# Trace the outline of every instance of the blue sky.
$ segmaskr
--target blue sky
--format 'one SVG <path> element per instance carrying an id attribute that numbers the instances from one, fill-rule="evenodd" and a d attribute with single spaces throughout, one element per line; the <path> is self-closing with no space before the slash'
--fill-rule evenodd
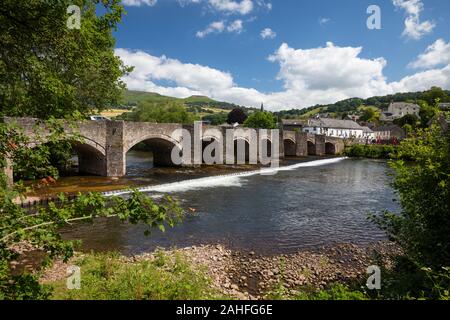
<path id="1" fill-rule="evenodd" d="M 226 101 L 256 106 L 263 102 L 271 109 L 301 108 L 320 103 L 330 103 L 353 96 L 364 97 L 404 91 L 424 90 L 435 84 L 450 89 L 450 45 L 449 41 L 450 1 L 442 0 L 270 0 L 123 0 L 127 13 L 115 36 L 117 40 L 116 52 L 126 64 L 135 66 L 135 71 L 124 79 L 130 89 L 149 91 L 180 97 L 199 94 Z M 381 30 L 368 30 L 366 23 L 369 16 L 366 11 L 370 5 L 377 5 L 381 10 Z"/>

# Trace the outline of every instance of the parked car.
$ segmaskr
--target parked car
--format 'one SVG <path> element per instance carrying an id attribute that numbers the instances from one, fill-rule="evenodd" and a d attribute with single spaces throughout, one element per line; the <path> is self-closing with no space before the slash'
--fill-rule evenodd
<path id="1" fill-rule="evenodd" d="M 106 117 L 99 115 L 92 115 L 94 116 L 90 116 L 89 119 L 93 121 L 110 121 L 110 119 Z"/>

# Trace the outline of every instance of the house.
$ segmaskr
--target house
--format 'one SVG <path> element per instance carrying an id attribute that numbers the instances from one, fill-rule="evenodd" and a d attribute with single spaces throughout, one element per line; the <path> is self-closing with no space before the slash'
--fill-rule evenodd
<path id="1" fill-rule="evenodd" d="M 360 118 L 360 116 L 352 114 L 347 115 L 344 119 L 345 120 L 349 120 L 353 121 L 358 122 Z"/>
<path id="2" fill-rule="evenodd" d="M 305 120 L 293 119 L 283 119 L 282 121 L 283 129 L 287 131 L 302 131 L 304 125 L 306 121 Z"/>
<path id="3" fill-rule="evenodd" d="M 384 141 L 387 141 L 393 139 L 391 138 L 396 138 L 397 140 L 401 140 L 405 138 L 406 138 L 406 131 L 399 126 L 395 125 L 384 125 L 386 126 L 381 126 L 374 129 L 375 134 L 377 139 Z"/>
<path id="4" fill-rule="evenodd" d="M 342 120 L 327 118 L 315 118 L 313 119 L 309 119 L 305 124 L 302 131 L 315 134 L 331 136 L 331 137 L 348 138 L 363 138 L 364 130 L 359 124 L 353 121 L 349 120 Z"/>
<path id="5" fill-rule="evenodd" d="M 382 113 L 380 119 L 381 121 L 388 122 L 392 122 L 397 119 L 401 118 L 407 115 L 415 115 L 419 118 L 420 106 L 418 105 L 413 103 L 397 102 L 392 102 L 389 106 L 387 111 Z"/>
<path id="6" fill-rule="evenodd" d="M 365 139 L 369 141 L 376 140 L 377 138 L 376 134 L 373 130 L 368 127 L 363 127 L 363 139 Z"/>

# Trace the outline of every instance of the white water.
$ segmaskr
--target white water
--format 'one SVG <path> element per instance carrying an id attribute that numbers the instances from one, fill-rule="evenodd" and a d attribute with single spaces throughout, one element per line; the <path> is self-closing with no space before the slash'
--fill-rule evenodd
<path id="1" fill-rule="evenodd" d="M 306 167 L 317 167 L 337 163 L 348 158 L 345 157 L 339 157 L 341 158 L 328 159 L 299 163 L 294 165 L 276 168 L 265 168 L 258 170 L 240 173 L 218 176 L 214 176 L 177 182 L 138 188 L 138 191 L 146 193 L 150 192 L 167 193 L 185 192 L 185 191 L 216 187 L 238 187 L 242 186 L 242 178 L 258 175 L 273 175 L 281 171 L 290 171 Z M 104 196 L 117 196 L 126 195 L 133 192 L 130 190 L 119 190 L 121 191 L 105 192 Z"/>

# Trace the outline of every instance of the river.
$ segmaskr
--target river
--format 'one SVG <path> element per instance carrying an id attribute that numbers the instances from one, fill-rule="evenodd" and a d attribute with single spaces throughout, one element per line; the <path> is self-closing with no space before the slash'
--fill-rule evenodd
<path id="1" fill-rule="evenodd" d="M 66 229 L 63 233 L 65 239 L 81 239 L 84 243 L 82 249 L 99 251 L 116 250 L 126 254 L 137 254 L 153 250 L 157 247 L 182 247 L 201 244 L 222 243 L 234 249 L 253 251 L 262 254 L 294 253 L 302 249 L 314 249 L 339 243 L 369 244 L 386 238 L 385 234 L 367 218 L 370 213 L 378 213 L 386 209 L 395 212 L 399 210 L 395 195 L 389 184 L 388 167 L 385 161 L 345 159 L 341 158 L 302 160 L 283 160 L 281 171 L 272 175 L 262 175 L 249 168 L 220 169 L 214 168 L 190 169 L 154 169 L 141 153 L 133 153 L 128 158 L 130 176 L 121 180 L 116 184 L 152 185 L 147 192 L 153 196 L 163 193 L 169 193 L 178 199 L 184 208 L 193 208 L 196 214 L 191 214 L 179 225 L 165 233 L 154 231 L 149 238 L 144 235 L 145 226 L 124 224 L 115 219 L 99 219 L 92 225 L 79 224 Z"/>

